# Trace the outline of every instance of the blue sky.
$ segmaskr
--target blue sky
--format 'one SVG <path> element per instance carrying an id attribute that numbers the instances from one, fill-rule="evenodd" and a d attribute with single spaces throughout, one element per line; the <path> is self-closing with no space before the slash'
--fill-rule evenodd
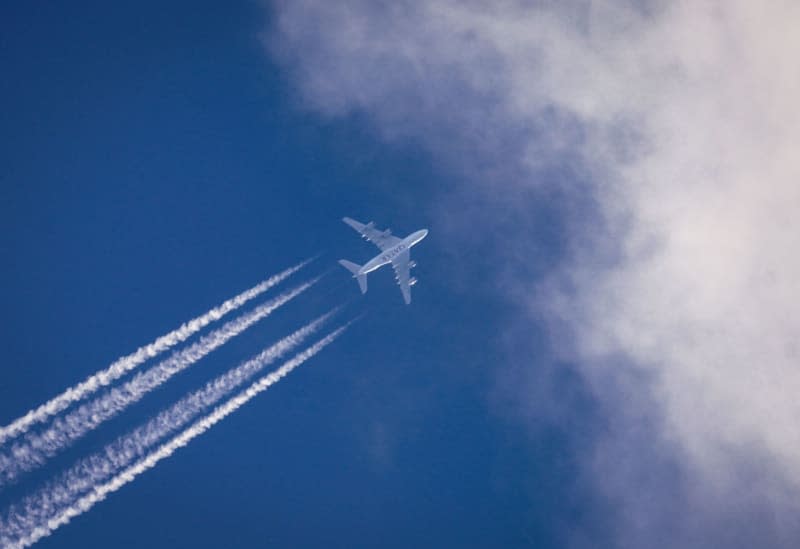
<path id="1" fill-rule="evenodd" d="M 265 278 L 312 256 L 318 259 L 271 294 L 323 273 L 320 283 L 16 483 L 0 487 L 0 513 L 68 466 L 150 418 L 186 394 L 332 307 L 345 305 L 340 321 L 363 315 L 342 338 L 223 422 L 37 544 L 43 547 L 620 547 L 796 547 L 800 534 L 800 432 L 796 430 L 800 277 L 796 143 L 799 139 L 797 9 L 790 4 L 628 2 L 406 2 L 279 0 L 273 2 L 20 5 L 2 7 L 0 103 L 4 111 L 0 145 L 0 236 L 4 364 L 0 376 L 0 425 L 8 422 L 112 362 Z M 374 273 L 365 297 L 335 260 L 367 261 L 376 251 L 339 220 L 346 215 L 404 234 L 427 227 L 431 234 L 412 252 L 417 263 L 413 305 L 405 307 L 388 271 Z"/>
<path id="2" fill-rule="evenodd" d="M 472 248 L 449 242 L 432 201 L 453 185 L 453 178 L 417 145 L 383 145 L 362 118 L 328 121 L 302 109 L 288 75 L 266 55 L 261 41 L 269 11 L 255 4 L 216 5 L 143 3 L 128 7 L 86 2 L 78 6 L 17 6 L 4 8 L 3 73 L 0 96 L 6 112 L 2 137 L 2 271 L 5 363 L 0 390 L 0 415 L 8 421 L 121 356 L 262 279 L 316 253 L 321 257 L 300 276 L 330 271 L 317 287 L 239 337 L 0 496 L 4 507 L 62 468 L 134 426 L 181 395 L 337 303 L 348 303 L 347 315 L 367 313 L 341 340 L 248 406 L 39 545 L 45 547 L 390 546 L 559 546 L 559 524 L 582 512 L 571 481 L 573 462 L 563 435 L 532 438 L 497 392 L 496 371 L 507 358 L 499 326 L 516 313 L 513 303 L 495 298 L 486 279 L 493 266 L 479 233 Z M 376 272 L 363 299 L 344 270 L 332 269 L 339 256 L 364 262 L 374 251 L 339 221 L 344 214 L 392 228 L 399 234 L 429 226 L 431 236 L 413 252 L 419 265 L 413 305 L 405 308 L 388 272 Z"/>

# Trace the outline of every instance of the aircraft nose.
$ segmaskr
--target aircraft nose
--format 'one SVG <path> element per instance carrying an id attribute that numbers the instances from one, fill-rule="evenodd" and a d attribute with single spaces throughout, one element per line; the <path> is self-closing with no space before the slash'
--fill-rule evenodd
<path id="1" fill-rule="evenodd" d="M 420 232 L 422 232 L 422 238 L 425 238 L 428 234 L 428 230 L 426 229 L 424 229 Z"/>

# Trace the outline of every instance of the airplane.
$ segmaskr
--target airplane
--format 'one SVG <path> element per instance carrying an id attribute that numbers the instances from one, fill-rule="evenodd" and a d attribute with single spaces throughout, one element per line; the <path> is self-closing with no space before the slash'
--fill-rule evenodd
<path id="1" fill-rule="evenodd" d="M 419 230 L 402 239 L 392 235 L 389 229 L 384 230 L 376 229 L 373 221 L 365 225 L 348 217 L 344 217 L 343 221 L 361 234 L 363 238 L 374 243 L 382 252 L 362 266 L 343 259 L 338 262 L 351 272 L 357 280 L 362 294 L 367 292 L 367 274 L 384 265 L 391 263 L 405 303 L 410 305 L 411 299 L 410 287 L 416 283 L 417 279 L 409 276 L 410 269 L 416 266 L 416 262 L 410 260 L 410 248 L 427 236 L 429 230 L 425 229 Z"/>

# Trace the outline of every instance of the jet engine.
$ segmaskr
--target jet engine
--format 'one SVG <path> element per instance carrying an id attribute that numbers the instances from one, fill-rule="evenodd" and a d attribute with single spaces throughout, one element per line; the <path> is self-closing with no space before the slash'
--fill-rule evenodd
<path id="1" fill-rule="evenodd" d="M 408 264 L 409 269 L 416 267 L 417 263 L 415 261 L 411 260 Z"/>
<path id="2" fill-rule="evenodd" d="M 414 286 L 417 282 L 418 281 L 415 277 L 411 277 L 409 281 L 409 286 Z"/>

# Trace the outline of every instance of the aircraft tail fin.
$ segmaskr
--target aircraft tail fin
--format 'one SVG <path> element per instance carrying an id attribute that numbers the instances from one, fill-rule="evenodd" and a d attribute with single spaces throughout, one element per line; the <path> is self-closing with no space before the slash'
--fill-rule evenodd
<path id="1" fill-rule="evenodd" d="M 354 278 L 357 278 L 358 283 L 361 290 L 362 294 L 366 293 L 367 289 L 367 274 L 359 274 L 361 266 L 352 262 L 345 260 L 339 260 L 339 263 L 353 274 Z"/>

